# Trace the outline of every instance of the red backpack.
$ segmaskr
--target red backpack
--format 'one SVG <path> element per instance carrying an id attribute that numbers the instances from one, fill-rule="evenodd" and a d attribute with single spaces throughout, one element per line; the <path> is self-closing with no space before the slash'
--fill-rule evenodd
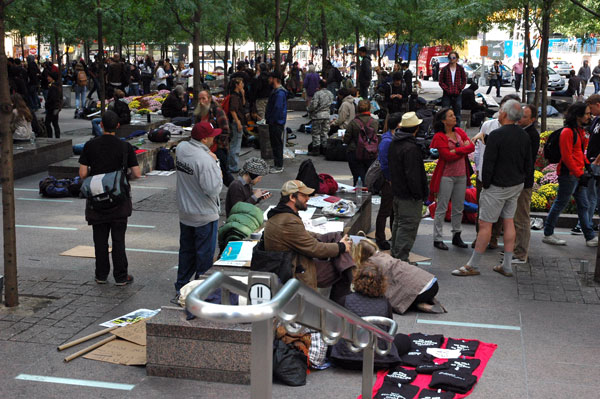
<path id="1" fill-rule="evenodd" d="M 318 175 L 319 177 L 319 186 L 318 193 L 323 194 L 333 195 L 337 192 L 338 188 L 338 184 L 334 178 L 331 175 L 322 173 Z"/>
<path id="2" fill-rule="evenodd" d="M 373 160 L 377 157 L 378 149 L 377 122 L 371 117 L 365 125 L 358 117 L 354 119 L 360 129 L 358 137 L 358 141 L 356 151 L 357 160 L 363 161 L 368 160 Z"/>

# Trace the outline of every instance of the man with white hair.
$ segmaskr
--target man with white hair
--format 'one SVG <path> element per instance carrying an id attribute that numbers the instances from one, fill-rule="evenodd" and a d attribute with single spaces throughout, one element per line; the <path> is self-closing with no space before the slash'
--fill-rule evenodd
<path id="1" fill-rule="evenodd" d="M 512 262 L 515 240 L 514 216 L 519 196 L 524 186 L 524 182 L 531 167 L 532 160 L 530 139 L 527 134 L 517 123 L 522 117 L 523 111 L 519 102 L 515 100 L 509 100 L 501 107 L 498 120 L 502 126 L 492 132 L 487 137 L 481 179 L 483 185 L 479 205 L 479 229 L 475 249 L 468 263 L 451 273 L 456 276 L 471 276 L 480 274 L 479 265 L 491 236 L 492 226 L 499 218 L 503 217 L 504 237 L 504 256 L 503 263 L 494 267 L 493 270 L 507 277 L 512 277 Z"/>

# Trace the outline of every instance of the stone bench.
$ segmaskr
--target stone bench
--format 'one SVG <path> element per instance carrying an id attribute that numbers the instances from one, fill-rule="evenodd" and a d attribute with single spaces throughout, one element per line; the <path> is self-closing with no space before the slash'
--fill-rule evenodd
<path id="1" fill-rule="evenodd" d="M 250 384 L 251 332 L 251 324 L 242 324 L 218 323 L 197 318 L 187 321 L 184 310 L 172 307 L 163 307 L 160 313 L 148 321 L 146 326 L 147 342 L 147 358 L 146 373 L 150 376 L 170 377 L 239 384 Z"/>
<path id="2" fill-rule="evenodd" d="M 28 141 L 14 143 L 14 175 L 15 179 L 20 178 L 48 170 L 50 165 L 66 160 L 73 155 L 72 148 L 72 139 L 66 139 L 42 138 L 36 138 L 35 144 L 32 144 Z"/>
<path id="3" fill-rule="evenodd" d="M 291 111 L 299 111 L 306 112 L 306 102 L 303 98 L 299 97 L 295 98 L 293 98 L 288 100 L 287 105 L 287 109 Z"/>

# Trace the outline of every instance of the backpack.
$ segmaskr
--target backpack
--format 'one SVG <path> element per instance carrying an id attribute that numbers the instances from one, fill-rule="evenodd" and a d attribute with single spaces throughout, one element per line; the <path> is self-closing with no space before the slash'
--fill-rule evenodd
<path id="1" fill-rule="evenodd" d="M 222 103 L 221 102 L 221 107 L 227 116 L 229 113 L 230 95 L 227 95 L 224 99 Z"/>
<path id="2" fill-rule="evenodd" d="M 376 128 L 371 126 L 373 119 L 369 119 L 366 126 L 358 117 L 354 119 L 360 128 L 360 131 L 358 135 L 358 141 L 356 151 L 357 160 L 361 161 L 374 159 L 377 157 L 378 147 L 378 140 Z"/>
<path id="3" fill-rule="evenodd" d="M 380 193 L 385 182 L 385 178 L 381 169 L 379 159 L 376 159 L 371 165 L 367 171 L 365 177 L 365 184 L 369 192 L 376 194 Z"/>
<path id="4" fill-rule="evenodd" d="M 57 179 L 53 176 L 49 176 L 39 181 L 39 194 L 45 197 L 56 198 L 67 197 L 71 196 L 69 189 L 69 187 L 72 183 L 71 179 Z"/>
<path id="5" fill-rule="evenodd" d="M 163 147 L 159 149 L 157 154 L 156 169 L 157 170 L 169 171 L 175 169 L 175 164 L 174 159 L 170 152 L 167 148 Z"/>
<path id="6" fill-rule="evenodd" d="M 333 195 L 337 192 L 338 188 L 338 184 L 336 180 L 332 176 L 328 174 L 323 173 L 318 175 L 319 179 L 319 187 L 316 193 L 324 194 Z"/>
<path id="7" fill-rule="evenodd" d="M 320 187 L 320 180 L 313 163 L 311 159 L 306 159 L 300 165 L 296 179 L 302 181 L 305 185 L 318 191 Z"/>
<path id="8" fill-rule="evenodd" d="M 546 142 L 543 149 L 544 157 L 550 163 L 557 163 L 561 162 L 560 141 L 560 136 L 564 128 L 559 128 L 551 133 Z M 577 136 L 576 132 L 573 132 L 573 146 L 577 141 Z"/>
<path id="9" fill-rule="evenodd" d="M 85 71 L 82 70 L 78 72 L 77 77 L 77 84 L 82 87 L 85 86 L 87 86 L 88 80 Z"/>
<path id="10" fill-rule="evenodd" d="M 154 129 L 148 133 L 148 140 L 152 141 L 153 142 L 168 142 L 171 136 L 171 134 L 168 130 L 161 128 L 157 128 L 155 129 Z"/>

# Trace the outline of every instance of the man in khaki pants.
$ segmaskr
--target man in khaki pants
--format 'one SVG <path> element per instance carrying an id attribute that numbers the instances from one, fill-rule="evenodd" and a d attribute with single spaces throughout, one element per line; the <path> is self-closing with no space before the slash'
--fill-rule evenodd
<path id="1" fill-rule="evenodd" d="M 532 159 L 532 167 L 524 182 L 524 187 L 518 199 L 516 211 L 514 217 L 514 222 L 516 233 L 516 238 L 514 251 L 514 255 L 512 261 L 513 264 L 519 264 L 527 262 L 530 237 L 530 208 L 533 184 L 534 182 L 534 167 L 539 147 L 540 140 L 540 136 L 536 128 L 537 114 L 536 108 L 532 104 L 528 104 L 523 107 L 523 116 L 518 123 L 525 131 L 530 138 Z"/>

